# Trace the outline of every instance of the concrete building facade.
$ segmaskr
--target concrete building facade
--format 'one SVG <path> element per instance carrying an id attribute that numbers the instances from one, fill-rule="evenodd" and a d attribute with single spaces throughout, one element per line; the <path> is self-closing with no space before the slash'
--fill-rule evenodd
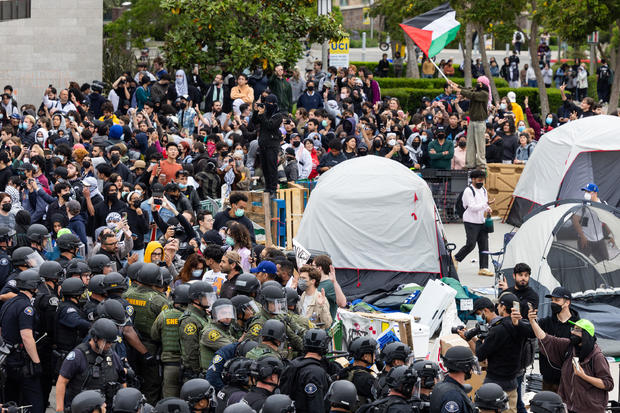
<path id="1" fill-rule="evenodd" d="M 102 72 L 103 20 L 103 0 L 27 0 L 30 17 L 21 17 L 0 21 L 0 39 L 3 39 L 0 52 L 3 57 L 0 67 L 0 88 L 10 83 L 16 92 L 18 104 L 31 103 L 38 107 L 41 102 L 44 91 L 51 84 L 58 89 L 67 87 L 69 81 L 73 80 L 79 83 L 101 80 Z M 0 2 L 0 8 L 8 1 L 4 0 Z"/>

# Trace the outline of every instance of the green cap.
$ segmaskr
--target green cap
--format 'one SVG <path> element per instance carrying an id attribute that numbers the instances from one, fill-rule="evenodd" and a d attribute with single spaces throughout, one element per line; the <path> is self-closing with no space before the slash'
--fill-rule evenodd
<path id="1" fill-rule="evenodd" d="M 581 329 L 587 331 L 593 338 L 595 333 L 595 328 L 592 322 L 586 319 L 581 319 L 576 322 L 570 321 L 569 322 L 569 323 L 581 328 Z"/>
<path id="2" fill-rule="evenodd" d="M 60 235 L 70 234 L 72 233 L 70 229 L 66 228 L 62 228 L 58 231 L 57 236 L 58 237 L 62 236 Z"/>

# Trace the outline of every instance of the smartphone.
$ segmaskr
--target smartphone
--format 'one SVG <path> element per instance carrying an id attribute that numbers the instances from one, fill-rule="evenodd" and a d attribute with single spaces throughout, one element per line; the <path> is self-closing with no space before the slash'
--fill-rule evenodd
<path id="1" fill-rule="evenodd" d="M 513 305 L 512 308 L 515 309 L 520 312 L 520 303 L 517 301 L 513 301 Z"/>
<path id="2" fill-rule="evenodd" d="M 126 220 L 128 215 L 127 212 L 123 212 L 122 214 L 122 218 L 125 220 Z"/>
<path id="3" fill-rule="evenodd" d="M 157 205 L 161 205 L 163 204 L 163 200 L 159 198 L 154 198 L 154 204 Z"/>
<path id="4" fill-rule="evenodd" d="M 532 304 L 529 302 L 527 304 L 530 311 L 532 311 L 534 309 Z"/>
<path id="5" fill-rule="evenodd" d="M 581 370 L 581 367 L 579 363 L 579 358 L 577 357 L 573 357 L 572 360 L 574 366 L 577 370 Z"/>

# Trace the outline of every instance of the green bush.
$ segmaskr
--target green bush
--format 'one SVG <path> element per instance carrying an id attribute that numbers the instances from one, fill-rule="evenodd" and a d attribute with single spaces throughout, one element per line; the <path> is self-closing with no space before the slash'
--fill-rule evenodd
<path id="1" fill-rule="evenodd" d="M 424 79 L 400 78 L 376 78 L 381 88 L 386 88 L 390 89 L 397 88 L 435 89 L 443 89 L 445 82 L 445 78 L 441 77 L 440 78 Z M 503 87 L 508 87 L 508 83 L 502 78 L 495 78 L 496 85 L 498 88 Z M 464 78 L 459 78 L 455 77 L 450 79 L 460 85 L 464 85 Z"/>
<path id="2" fill-rule="evenodd" d="M 360 67 L 365 67 L 373 73 L 375 69 L 378 65 L 378 62 L 367 62 L 351 61 L 350 64 L 355 65 L 358 69 L 358 71 Z M 462 75 L 459 68 L 459 64 L 452 64 L 455 70 L 455 74 Z M 388 74 L 390 78 L 394 76 L 393 66 L 394 65 L 390 64 L 389 70 Z M 407 63 L 403 63 L 403 77 L 406 72 Z M 421 64 L 418 64 L 419 70 L 421 74 L 422 69 L 421 68 Z M 436 73 L 435 77 L 436 76 L 441 76 Z"/>
<path id="3" fill-rule="evenodd" d="M 398 88 L 382 88 L 382 96 L 397 97 L 403 109 L 412 113 L 416 112 L 422 105 L 422 98 L 426 96 L 432 99 L 443 92 L 443 89 Z M 514 91 L 516 95 L 517 103 L 524 107 L 523 103 L 526 96 L 529 98 L 529 105 L 534 113 L 540 113 L 540 102 L 537 88 L 523 88 L 513 89 L 505 87 L 497 89 L 500 97 L 506 96 L 509 91 Z M 555 114 L 562 104 L 560 90 L 551 88 L 547 89 L 550 109 Z"/>

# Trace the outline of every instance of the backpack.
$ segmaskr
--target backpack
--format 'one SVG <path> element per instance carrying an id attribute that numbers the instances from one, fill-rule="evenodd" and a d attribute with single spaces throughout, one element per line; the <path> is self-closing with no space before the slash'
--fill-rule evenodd
<path id="1" fill-rule="evenodd" d="M 515 36 L 515 41 L 520 42 L 522 41 L 522 34 L 519 32 L 517 32 Z"/>
<path id="2" fill-rule="evenodd" d="M 293 398 L 295 390 L 294 386 L 296 385 L 298 372 L 303 368 L 311 364 L 317 360 L 311 359 L 298 358 L 291 361 L 286 367 L 283 372 L 280 378 L 280 384 L 279 388 L 281 394 L 285 394 L 290 396 Z"/>
<path id="3" fill-rule="evenodd" d="M 457 197 L 455 203 L 455 211 L 457 215 L 461 218 L 463 218 L 463 215 L 466 209 L 463 204 L 463 195 L 465 191 L 469 188 L 472 192 L 472 193 L 475 197 L 475 192 L 472 186 L 468 185 Z"/>

